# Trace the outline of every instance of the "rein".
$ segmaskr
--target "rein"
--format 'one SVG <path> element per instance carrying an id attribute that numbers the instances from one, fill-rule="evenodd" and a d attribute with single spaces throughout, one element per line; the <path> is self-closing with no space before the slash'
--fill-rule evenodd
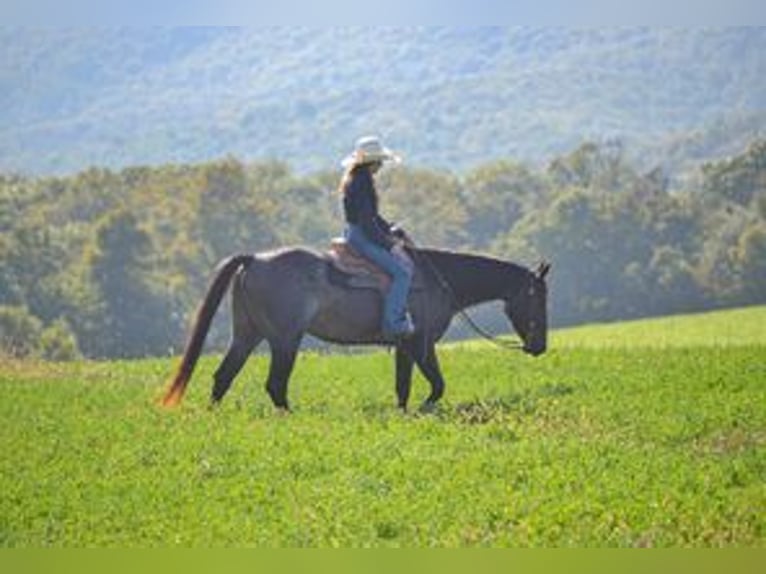
<path id="1" fill-rule="evenodd" d="M 500 339 L 485 330 L 475 323 L 466 310 L 462 309 L 458 312 L 459 315 L 470 328 L 476 333 L 489 342 L 502 349 L 506 350 L 523 351 L 523 343 L 517 340 L 511 341 Z"/>
<path id="2" fill-rule="evenodd" d="M 477 324 L 464 308 L 460 308 L 456 295 L 447 281 L 428 256 L 423 253 L 416 250 L 411 250 L 410 253 L 418 262 L 425 261 L 431 271 L 437 279 L 441 287 L 448 295 L 453 306 L 458 310 L 458 314 L 461 318 L 477 335 L 498 347 L 505 350 L 510 350 L 519 351 L 523 350 L 523 343 L 519 341 L 509 341 L 498 338 Z"/>

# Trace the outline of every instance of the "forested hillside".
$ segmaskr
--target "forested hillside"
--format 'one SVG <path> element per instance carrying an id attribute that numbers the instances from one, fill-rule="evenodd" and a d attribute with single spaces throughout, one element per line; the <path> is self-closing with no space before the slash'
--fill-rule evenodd
<path id="1" fill-rule="evenodd" d="M 338 162 L 360 134 L 377 133 L 407 158 L 403 166 L 382 173 L 384 212 L 403 223 L 421 245 L 484 251 L 531 266 L 541 257 L 552 261 L 551 318 L 554 326 L 762 302 L 766 296 L 766 28 L 702 29 L 620 28 L 583 30 L 555 28 L 280 28 L 186 28 L 0 29 L 0 346 L 5 354 L 54 358 L 159 355 L 180 350 L 187 324 L 217 260 L 231 253 L 299 243 L 321 248 L 342 229 L 337 193 Z M 213 343 L 226 338 L 226 321 L 218 321 Z"/>
<path id="2" fill-rule="evenodd" d="M 115 169 L 92 168 L 66 177 L 0 176 L 0 340 L 4 353 L 63 359 L 83 354 L 90 357 L 123 357 L 166 354 L 181 349 L 188 320 L 204 291 L 214 264 L 227 254 L 299 243 L 321 248 L 342 229 L 336 170 L 300 175 L 287 163 L 272 161 L 246 162 L 230 157 L 210 162 Z M 384 211 L 405 226 L 420 245 L 486 251 L 530 266 L 542 257 L 552 261 L 550 313 L 553 325 L 689 311 L 714 307 L 766 303 L 766 140 L 755 139 L 733 156 L 703 164 L 683 189 L 669 190 L 665 171 L 638 169 L 621 146 L 584 143 L 540 166 L 509 160 L 490 162 L 462 172 L 401 166 L 381 172 L 381 199 Z M 221 320 L 214 341 L 226 337 L 226 322 Z"/>
<path id="3" fill-rule="evenodd" d="M 586 141 L 622 140 L 640 165 L 648 169 L 659 162 L 668 171 L 736 152 L 766 127 L 766 30 L 762 28 L 685 29 L 447 28 L 354 28 L 0 29 L 0 170 L 37 174 L 70 174 L 95 166 L 117 169 L 137 165 L 208 162 L 230 154 L 248 161 L 283 159 L 300 175 L 330 169 L 359 134 L 380 133 L 406 153 L 411 166 L 462 171 L 505 157 L 541 165 Z"/>

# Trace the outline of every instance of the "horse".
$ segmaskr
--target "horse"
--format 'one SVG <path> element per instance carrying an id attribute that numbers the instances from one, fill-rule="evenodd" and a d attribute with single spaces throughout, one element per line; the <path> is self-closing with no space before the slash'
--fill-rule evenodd
<path id="1" fill-rule="evenodd" d="M 432 411 L 444 393 L 445 385 L 436 352 L 436 342 L 442 338 L 454 316 L 472 306 L 489 301 L 504 301 L 504 313 L 521 339 L 521 350 L 534 357 L 544 353 L 547 345 L 547 292 L 546 277 L 551 265 L 542 262 L 534 271 L 506 260 L 478 254 L 410 247 L 408 252 L 414 264 L 413 285 L 407 303 L 417 329 L 411 337 L 390 341 L 380 331 L 383 290 L 351 286 L 349 275 L 339 270 L 330 254 L 303 247 L 289 247 L 261 253 L 230 255 L 217 265 L 206 294 L 196 313 L 182 358 L 162 400 L 163 405 L 170 407 L 180 402 L 201 352 L 214 315 L 227 290 L 231 291 L 232 326 L 229 346 L 215 374 L 210 399 L 212 407 L 220 403 L 249 356 L 260 342 L 267 341 L 271 355 L 266 390 L 276 408 L 289 412 L 288 383 L 302 340 L 306 332 L 324 341 L 344 345 L 386 345 L 395 347 L 395 387 L 399 409 L 407 411 L 413 370 L 415 363 L 430 384 L 430 393 L 421 406 L 422 411 Z"/>

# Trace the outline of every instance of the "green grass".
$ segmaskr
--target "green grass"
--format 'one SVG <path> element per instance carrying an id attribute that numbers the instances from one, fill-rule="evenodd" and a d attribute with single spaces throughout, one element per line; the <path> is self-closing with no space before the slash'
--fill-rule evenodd
<path id="1" fill-rule="evenodd" d="M 637 347 L 667 348 L 672 347 L 709 347 L 753 345 L 766 346 L 766 305 L 729 310 L 715 311 L 693 315 L 685 315 L 632 321 L 613 324 L 604 324 L 564 329 L 554 332 L 552 338 L 552 345 L 557 348 L 566 347 L 616 348 Z"/>
<path id="2" fill-rule="evenodd" d="M 477 344 L 444 346 L 440 355 L 448 386 L 443 408 L 433 416 L 402 415 L 395 410 L 392 357 L 384 352 L 350 356 L 305 354 L 299 359 L 289 391 L 296 413 L 286 417 L 275 414 L 262 387 L 268 361 L 262 356 L 252 358 L 219 411 L 208 412 L 206 402 L 217 357 L 202 360 L 182 407 L 169 413 L 155 406 L 172 361 L 55 364 L 3 363 L 0 367 L 0 413 L 4 426 L 0 439 L 0 546 L 759 546 L 766 540 L 766 372 L 763 307 L 704 315 L 574 329 L 552 334 L 550 352 L 538 360 Z M 422 399 L 428 386 L 418 375 L 412 399 Z"/>

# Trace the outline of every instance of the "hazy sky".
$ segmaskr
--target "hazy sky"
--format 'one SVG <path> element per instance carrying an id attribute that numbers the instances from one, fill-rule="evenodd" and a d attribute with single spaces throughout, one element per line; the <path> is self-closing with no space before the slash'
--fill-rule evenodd
<path id="1" fill-rule="evenodd" d="M 488 24 L 575 25 L 614 25 L 623 24 L 717 26 L 738 24 L 751 25 L 766 25 L 766 3 L 761 0 L 576 0 L 430 0 L 426 2 L 414 0 L 267 0 L 175 0 L 163 2 L 159 0 L 7 0 L 0 4 L 1 25 L 152 25 L 214 24 L 229 25 L 289 24 L 444 24 L 465 25 Z"/>

